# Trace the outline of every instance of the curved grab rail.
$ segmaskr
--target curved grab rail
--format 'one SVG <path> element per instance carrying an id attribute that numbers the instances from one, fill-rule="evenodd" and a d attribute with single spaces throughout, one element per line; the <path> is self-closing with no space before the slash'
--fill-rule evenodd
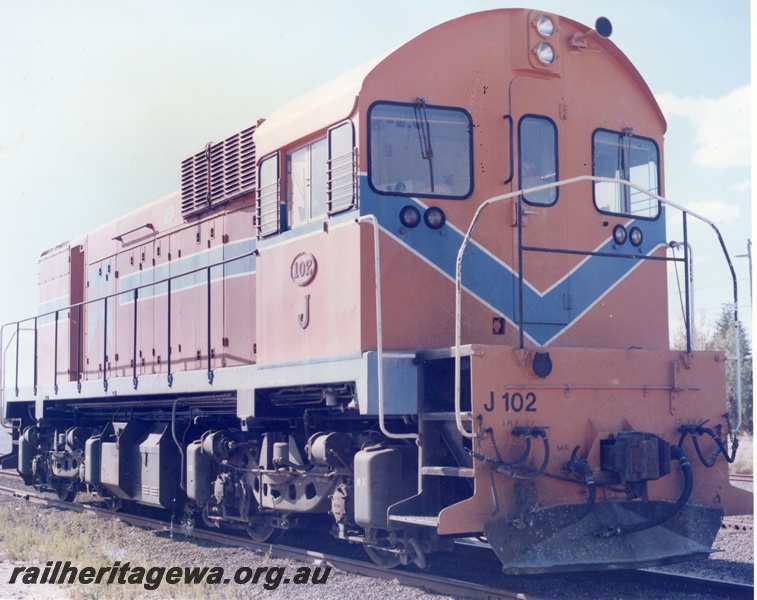
<path id="1" fill-rule="evenodd" d="M 374 253 L 374 261 L 376 296 L 375 300 L 376 306 L 377 363 L 377 376 L 379 420 L 379 429 L 386 437 L 396 439 L 418 439 L 418 433 L 394 433 L 387 430 L 385 423 L 383 361 L 384 357 L 383 344 L 383 334 L 381 301 L 380 248 L 379 226 L 378 221 L 372 213 L 355 219 L 357 223 L 370 223 L 373 229 Z"/>
<path id="2" fill-rule="evenodd" d="M 712 221 L 697 213 L 628 181 L 619 179 L 586 175 L 582 175 L 556 182 L 528 188 L 491 197 L 479 206 L 464 237 L 457 256 L 455 276 L 456 294 L 455 323 L 455 366 L 454 399 L 456 426 L 462 436 L 473 439 L 477 434 L 468 431 L 463 427 L 461 406 L 461 357 L 462 345 L 461 341 L 462 315 L 462 261 L 474 229 L 483 211 L 492 204 L 521 196 L 526 193 L 531 193 L 586 181 L 610 183 L 627 186 L 648 195 L 663 204 L 670 206 L 707 224 L 715 231 L 730 270 L 733 282 L 734 310 L 734 328 L 736 372 L 737 414 L 737 422 L 733 431 L 738 431 L 742 421 L 741 390 L 741 376 L 738 307 L 738 288 L 735 270 L 721 234 L 717 227 Z M 518 223 L 522 217 L 519 213 Z M 522 305 L 519 309 L 522 314 Z"/>

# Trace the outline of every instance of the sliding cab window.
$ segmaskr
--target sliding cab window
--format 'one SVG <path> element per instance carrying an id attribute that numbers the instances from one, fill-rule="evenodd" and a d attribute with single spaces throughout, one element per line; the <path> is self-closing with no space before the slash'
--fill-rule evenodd
<path id="1" fill-rule="evenodd" d="M 355 205 L 356 195 L 356 166 L 354 158 L 354 130 L 351 122 L 346 122 L 329 130 L 325 137 L 292 151 L 287 157 L 287 183 L 289 227 L 293 229 L 305 224 L 324 219 L 329 215 L 351 208 Z"/>
<path id="2" fill-rule="evenodd" d="M 600 129 L 595 131 L 592 139 L 593 159 L 593 175 L 597 176 L 628 181 L 639 188 L 607 182 L 594 182 L 594 201 L 598 210 L 604 213 L 651 219 L 658 218 L 660 210 L 659 201 L 640 190 L 645 190 L 659 196 L 659 150 L 654 140 L 633 135 L 630 130 L 621 132 Z"/>
<path id="3" fill-rule="evenodd" d="M 422 99 L 415 103 L 375 102 L 368 111 L 369 131 L 369 179 L 372 189 L 381 194 L 466 199 L 473 192 L 472 159 L 472 121 L 468 112 L 462 109 L 427 105 Z"/>
<path id="4" fill-rule="evenodd" d="M 280 196 L 278 152 L 263 159 L 259 165 L 258 180 L 257 215 L 258 236 L 264 237 L 278 233 L 282 230 L 282 222 Z"/>
<path id="5" fill-rule="evenodd" d="M 357 176 L 357 167 L 355 159 L 354 128 L 352 122 L 346 122 L 330 129 L 328 133 L 328 147 L 329 155 L 327 169 L 327 189 L 328 213 L 332 214 L 355 207 L 356 202 Z"/>
<path id="6" fill-rule="evenodd" d="M 352 122 L 345 122 L 330 129 L 326 136 L 289 152 L 285 159 L 285 202 L 282 201 L 282 185 L 278 152 L 260 161 L 258 180 L 258 233 L 261 238 L 299 227 L 312 222 L 324 219 L 335 213 L 353 208 L 356 203 L 357 178 L 354 145 L 354 128 Z"/>
<path id="7" fill-rule="evenodd" d="M 558 181 L 557 138 L 557 129 L 553 121 L 545 116 L 527 115 L 520 119 L 518 130 L 519 179 L 521 190 L 525 190 L 523 198 L 527 203 L 537 205 L 552 205 L 557 201 L 559 188 L 555 187 L 539 190 L 531 189 Z"/>
<path id="8" fill-rule="evenodd" d="M 323 138 L 300 148 L 290 153 L 287 158 L 288 166 L 287 188 L 288 192 L 289 220 L 291 228 L 295 228 L 313 221 L 327 217 L 327 164 L 328 146 L 327 139 Z"/>

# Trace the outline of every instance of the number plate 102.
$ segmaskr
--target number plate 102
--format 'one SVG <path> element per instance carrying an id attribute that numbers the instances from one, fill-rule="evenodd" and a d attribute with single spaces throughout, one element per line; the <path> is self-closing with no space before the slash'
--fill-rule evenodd
<path id="1" fill-rule="evenodd" d="M 494 391 L 490 392 L 490 398 L 489 403 L 483 407 L 488 412 L 493 412 L 497 406 L 504 406 L 498 410 L 517 413 L 524 412 L 537 412 L 537 395 L 533 392 L 507 392 L 497 398 Z"/>

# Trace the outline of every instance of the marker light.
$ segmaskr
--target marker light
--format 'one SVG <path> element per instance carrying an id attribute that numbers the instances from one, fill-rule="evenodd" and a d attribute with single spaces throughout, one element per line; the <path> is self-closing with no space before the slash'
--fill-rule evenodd
<path id="1" fill-rule="evenodd" d="M 536 28 L 539 33 L 542 37 L 547 38 L 551 37 L 554 33 L 555 28 L 552 20 L 546 15 L 541 15 L 538 19 L 536 23 Z"/>
<path id="2" fill-rule="evenodd" d="M 436 207 L 430 207 L 425 211 L 424 216 L 424 220 L 427 226 L 432 229 L 439 229 L 444 225 L 446 221 L 446 217 L 444 213 L 440 208 Z"/>
<path id="3" fill-rule="evenodd" d="M 409 228 L 413 228 L 417 226 L 420 222 L 421 217 L 420 212 L 415 206 L 410 205 L 403 207 L 400 213 L 400 220 L 403 226 Z"/>
<path id="4" fill-rule="evenodd" d="M 629 233 L 629 238 L 632 245 L 636 247 L 640 246 L 643 240 L 643 235 L 641 230 L 637 227 L 632 227 Z"/>
<path id="5" fill-rule="evenodd" d="M 554 51 L 550 45 L 545 42 L 540 42 L 536 47 L 535 51 L 538 58 L 541 63 L 547 66 L 552 64 L 555 58 Z"/>
<path id="6" fill-rule="evenodd" d="M 609 38 L 612 34 L 613 28 L 610 20 L 605 17 L 599 17 L 595 23 L 595 30 L 601 37 L 605 38 Z"/>
<path id="7" fill-rule="evenodd" d="M 617 245 L 621 245 L 625 243 L 627 239 L 628 235 L 627 231 L 623 225 L 617 224 L 613 231 L 613 239 Z"/>

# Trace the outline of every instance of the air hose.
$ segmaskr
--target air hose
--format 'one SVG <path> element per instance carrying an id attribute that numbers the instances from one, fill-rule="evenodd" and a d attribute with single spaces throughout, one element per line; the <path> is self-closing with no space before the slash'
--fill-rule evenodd
<path id="1" fill-rule="evenodd" d="M 504 472 L 517 479 L 533 479 L 543 474 L 544 474 L 550 458 L 550 452 L 549 443 L 546 431 L 540 428 L 532 428 L 531 434 L 538 437 L 542 437 L 544 449 L 543 454 L 543 460 L 541 466 L 535 470 L 524 465 L 517 465 L 514 467 L 530 471 L 526 475 L 512 472 L 508 466 L 497 470 Z"/>
<path id="2" fill-rule="evenodd" d="M 516 427 L 512 432 L 516 437 L 525 436 L 526 444 L 525 448 L 519 457 L 512 461 L 503 461 L 495 444 L 495 449 L 498 459 L 491 459 L 478 452 L 471 450 L 467 450 L 472 457 L 495 469 L 500 472 L 505 473 L 515 478 L 522 479 L 532 479 L 541 475 L 545 472 L 550 456 L 549 442 L 545 428 L 536 427 L 532 428 Z M 532 437 L 542 437 L 544 447 L 543 460 L 541 466 L 537 469 L 530 468 L 522 464 L 530 454 Z M 529 471 L 527 475 L 523 475 L 513 472 L 512 468 L 518 468 Z M 492 440 L 494 444 L 494 439 L 492 434 Z"/>
<path id="3" fill-rule="evenodd" d="M 531 447 L 531 436 L 528 430 L 524 428 L 518 427 L 513 430 L 512 434 L 517 437 L 525 436 L 525 447 L 519 456 L 511 461 L 507 461 L 503 460 L 500 454 L 495 441 L 492 428 L 489 428 L 485 431 L 490 435 L 495 451 L 497 455 L 497 459 L 492 459 L 488 458 L 479 452 L 472 450 L 467 450 L 472 457 L 494 468 L 500 468 L 514 466 L 520 464 L 527 458 L 530 453 Z M 481 436 L 479 433 L 479 446 L 480 444 Z M 479 424 L 482 418 L 479 415 Z"/>
<path id="4" fill-rule="evenodd" d="M 682 435 L 678 445 L 681 446 L 687 434 L 691 435 L 693 445 L 700 460 L 706 467 L 711 468 L 716 462 L 717 458 L 721 453 L 728 463 L 734 463 L 737 450 L 739 446 L 739 440 L 734 436 L 732 442 L 732 450 L 730 456 L 726 445 L 712 429 L 704 427 L 703 424 L 696 427 L 690 426 L 685 426 L 680 429 Z M 700 435 L 709 435 L 717 445 L 709 461 L 705 458 L 700 447 L 698 437 Z"/>

